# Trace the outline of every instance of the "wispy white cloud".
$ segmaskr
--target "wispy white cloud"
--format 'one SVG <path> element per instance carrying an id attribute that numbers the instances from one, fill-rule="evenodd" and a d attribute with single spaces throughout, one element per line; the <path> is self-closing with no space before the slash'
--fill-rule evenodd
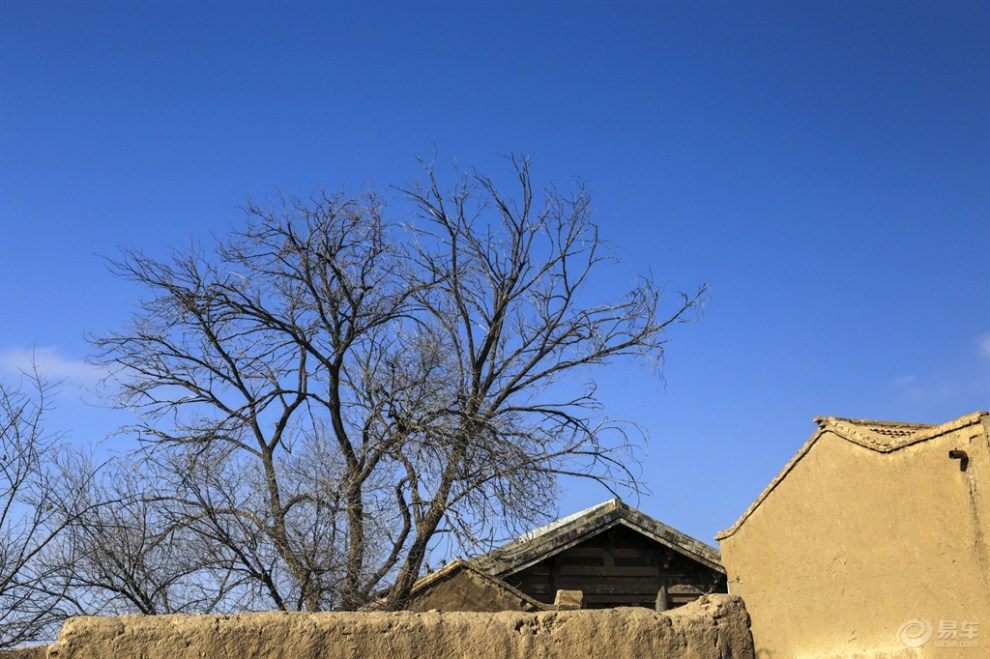
<path id="1" fill-rule="evenodd" d="M 904 376 L 894 379 L 892 383 L 900 392 L 912 400 L 921 401 L 946 401 L 973 394 L 979 390 L 981 383 L 974 378 L 965 376 L 953 377 L 947 377 L 941 374 L 934 374 L 923 377 L 911 376 Z"/>
<path id="2" fill-rule="evenodd" d="M 26 372 L 30 373 L 35 368 L 42 377 L 54 383 L 65 382 L 80 386 L 90 386 L 96 384 L 104 374 L 102 370 L 82 360 L 72 359 L 59 354 L 55 346 L 27 349 L 19 347 L 8 348 L 0 352 L 0 371 L 8 375 L 15 375 Z"/>
<path id="3" fill-rule="evenodd" d="M 894 386 L 902 388 L 907 388 L 911 387 L 915 385 L 917 381 L 917 377 L 913 375 L 906 375 L 895 378 L 892 382 Z"/>
<path id="4" fill-rule="evenodd" d="M 978 336 L 975 342 L 977 356 L 982 359 L 990 361 L 990 332 L 988 332 Z"/>
<path id="5" fill-rule="evenodd" d="M 907 374 L 891 379 L 890 384 L 911 400 L 941 401 L 973 399 L 981 409 L 986 408 L 985 400 L 990 388 L 987 369 L 990 361 L 990 331 L 973 338 L 971 355 L 977 356 L 978 362 L 974 364 L 971 357 L 966 356 L 963 361 L 964 367 L 939 373 Z"/>

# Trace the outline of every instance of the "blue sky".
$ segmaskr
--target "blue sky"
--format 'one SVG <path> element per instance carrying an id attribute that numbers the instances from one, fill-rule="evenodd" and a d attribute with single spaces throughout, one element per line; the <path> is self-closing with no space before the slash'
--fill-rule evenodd
<path id="1" fill-rule="evenodd" d="M 826 415 L 938 423 L 990 406 L 990 5 L 983 3 L 566 3 L 18 2 L 0 2 L 0 370 L 9 378 L 34 348 L 45 374 L 64 381 L 51 422 L 80 443 L 100 441 L 122 418 L 98 407 L 85 335 L 122 325 L 142 291 L 111 276 L 101 257 L 131 246 L 155 254 L 222 236 L 244 218 L 239 208 L 247 198 L 405 184 L 418 176 L 417 156 L 432 156 L 493 173 L 505 172 L 507 152 L 529 154 L 540 183 L 588 179 L 602 231 L 624 262 L 598 280 L 602 290 L 623 289 L 638 272 L 650 272 L 672 290 L 713 286 L 701 321 L 671 331 L 663 382 L 624 364 L 597 376 L 609 415 L 637 420 L 651 435 L 644 474 L 653 495 L 637 502 L 645 512 L 706 541 L 733 522 L 814 430 L 813 417 Z M 608 498 L 601 489 L 569 484 L 559 505 L 563 515 Z"/>

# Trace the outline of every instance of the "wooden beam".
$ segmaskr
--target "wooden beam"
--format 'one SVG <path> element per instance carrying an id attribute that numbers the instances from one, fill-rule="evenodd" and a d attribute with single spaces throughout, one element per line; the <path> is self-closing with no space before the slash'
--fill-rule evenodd
<path id="1" fill-rule="evenodd" d="M 623 577 L 660 577 L 659 566 L 622 566 L 612 567 L 580 565 L 565 565 L 560 566 L 560 576 L 598 577 L 602 578 Z"/>

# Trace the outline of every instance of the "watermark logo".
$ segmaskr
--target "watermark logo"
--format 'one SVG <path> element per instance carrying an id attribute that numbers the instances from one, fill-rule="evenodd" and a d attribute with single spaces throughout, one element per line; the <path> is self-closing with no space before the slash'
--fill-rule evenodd
<path id="1" fill-rule="evenodd" d="M 914 648 L 922 646 L 929 641 L 933 634 L 933 630 L 932 626 L 927 620 L 918 618 L 906 621 L 897 631 L 897 637 L 903 645 Z"/>
<path id="2" fill-rule="evenodd" d="M 928 620 L 921 618 L 907 620 L 901 625 L 896 634 L 899 641 L 907 647 L 916 648 L 922 647 L 934 638 L 932 642 L 932 647 L 976 647 L 978 643 L 977 639 L 979 622 L 964 620 L 939 620 L 936 627 Z"/>

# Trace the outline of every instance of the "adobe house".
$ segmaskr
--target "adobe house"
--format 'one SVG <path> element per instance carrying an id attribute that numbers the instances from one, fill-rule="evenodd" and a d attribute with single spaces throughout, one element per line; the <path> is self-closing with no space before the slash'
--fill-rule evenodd
<path id="1" fill-rule="evenodd" d="M 655 520 L 616 498 L 551 523 L 471 561 L 479 570 L 546 606 L 592 608 L 640 606 L 664 610 L 691 602 L 705 593 L 726 593 L 725 573 L 717 550 Z"/>
<path id="2" fill-rule="evenodd" d="M 405 609 L 415 611 L 497 611 L 502 610 L 525 611 L 633 606 L 664 610 L 691 602 L 708 593 L 726 593 L 726 577 L 717 550 L 647 516 L 616 498 L 541 527 L 472 561 L 456 561 L 416 582 Z"/>
<path id="3" fill-rule="evenodd" d="M 731 592 L 743 596 L 751 621 L 757 657 L 990 657 L 990 414 L 981 411 L 938 426 L 819 417 L 815 433 L 732 527 L 718 534 Z"/>
<path id="4" fill-rule="evenodd" d="M 417 581 L 404 608 L 409 611 L 420 612 L 433 610 L 448 611 L 490 612 L 505 611 L 537 612 L 554 608 L 535 600 L 507 583 L 486 573 L 471 563 L 458 559 L 439 570 Z"/>

